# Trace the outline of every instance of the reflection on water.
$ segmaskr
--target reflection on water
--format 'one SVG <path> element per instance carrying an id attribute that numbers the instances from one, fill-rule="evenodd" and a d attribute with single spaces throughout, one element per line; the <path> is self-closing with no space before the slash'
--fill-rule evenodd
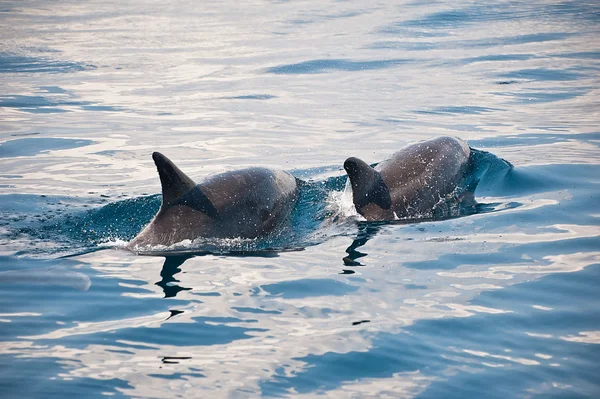
<path id="1" fill-rule="evenodd" d="M 466 398 L 548 398 L 594 398 L 599 391 L 600 281 L 598 79 L 599 5 L 588 1 L 406 3 L 329 2 L 203 3 L 201 7 L 187 2 L 58 2 L 49 13 L 42 1 L 6 1 L 1 8 L 0 74 L 4 81 L 0 102 L 0 246 L 0 357 L 3 365 L 0 382 L 3 397 L 171 397 L 176 396 Z M 258 165 L 288 170 L 301 180 L 301 194 L 289 230 L 261 242 L 212 243 L 206 251 L 139 257 L 121 248 L 151 219 L 160 205 L 160 185 L 150 153 L 167 151 L 194 179 L 229 170 Z M 414 221 L 376 224 L 360 222 L 343 194 L 346 179 L 341 165 L 348 155 L 378 163 L 410 141 L 451 134 L 467 140 L 481 162 L 464 186 L 473 190 L 477 205 L 460 207 L 458 213 Z"/>
<path id="2" fill-rule="evenodd" d="M 8 157 L 33 156 L 39 153 L 46 152 L 54 150 L 67 149 L 85 146 L 92 144 L 93 142 L 89 140 L 80 140 L 53 138 L 20 138 L 0 143 L 0 157 L 4 158 Z"/>
<path id="3" fill-rule="evenodd" d="M 171 256 L 165 258 L 160 275 L 162 279 L 155 283 L 163 289 L 165 298 L 175 297 L 177 293 L 183 290 L 190 290 L 193 288 L 182 287 L 176 284 L 180 282 L 179 280 L 175 279 L 174 275 L 181 272 L 180 266 L 190 257 L 188 256 Z M 172 317 L 173 313 L 169 316 Z"/>
<path id="4" fill-rule="evenodd" d="M 357 250 L 357 248 L 363 246 L 372 238 L 376 235 L 379 230 L 379 225 L 376 223 L 365 223 L 363 224 L 359 224 L 359 230 L 357 234 L 357 238 L 353 240 L 352 244 L 346 249 L 347 256 L 343 258 L 344 265 L 349 266 L 362 266 L 362 264 L 357 260 L 363 257 L 368 255 Z"/>

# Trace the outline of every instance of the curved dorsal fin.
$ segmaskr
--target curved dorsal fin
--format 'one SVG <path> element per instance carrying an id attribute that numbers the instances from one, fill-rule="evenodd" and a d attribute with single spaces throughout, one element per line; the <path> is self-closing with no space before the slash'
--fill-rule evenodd
<path id="1" fill-rule="evenodd" d="M 358 212 L 361 213 L 360 209 L 369 204 L 373 203 L 385 210 L 390 209 L 391 205 L 391 197 L 387 186 L 379 173 L 373 168 L 363 161 L 357 158 L 352 157 L 345 160 L 344 167 L 348 175 L 352 186 L 353 196 L 353 201 Z"/>
<path id="2" fill-rule="evenodd" d="M 152 156 L 158 171 L 162 188 L 162 204 L 161 209 L 165 209 L 167 207 L 175 204 L 180 198 L 191 190 L 196 187 L 196 183 L 184 173 L 170 160 L 165 156 L 158 152 L 154 152 Z"/>

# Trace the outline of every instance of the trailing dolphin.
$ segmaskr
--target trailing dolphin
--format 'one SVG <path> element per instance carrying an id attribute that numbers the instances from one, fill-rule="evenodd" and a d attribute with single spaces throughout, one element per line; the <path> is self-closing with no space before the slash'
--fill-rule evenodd
<path id="1" fill-rule="evenodd" d="M 280 227 L 289 216 L 297 198 L 297 187 L 296 178 L 284 171 L 257 167 L 223 173 L 211 177 L 198 185 L 162 154 L 154 152 L 152 156 L 158 170 L 162 188 L 162 205 L 155 217 L 127 246 L 132 250 L 146 250 L 157 245 L 169 246 L 184 240 L 192 240 L 200 237 L 213 238 L 255 238 L 266 235 Z"/>
<path id="2" fill-rule="evenodd" d="M 407 218 L 431 215 L 433 210 L 452 194 L 470 167 L 470 148 L 464 141 L 451 137 L 439 137 L 434 139 L 411 145 L 393 154 L 391 158 L 373 168 L 360 159 L 352 157 L 345 161 L 344 168 L 348 174 L 352 190 L 354 204 L 358 213 L 370 221 L 393 220 L 399 218 Z"/>

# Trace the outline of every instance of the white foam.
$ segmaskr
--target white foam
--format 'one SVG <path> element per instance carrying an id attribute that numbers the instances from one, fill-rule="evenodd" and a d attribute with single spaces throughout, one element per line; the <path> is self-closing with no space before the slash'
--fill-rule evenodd
<path id="1" fill-rule="evenodd" d="M 344 219 L 348 219 L 362 221 L 366 220 L 362 215 L 358 214 L 354 205 L 351 183 L 347 181 L 344 191 L 334 191 L 330 192 L 326 201 L 326 208 L 332 216 L 333 220 Z"/>
<path id="2" fill-rule="evenodd" d="M 237 251 L 249 251 L 258 249 L 257 246 L 258 239 L 253 239 L 237 237 L 233 238 L 213 238 L 200 237 L 193 240 L 188 239 L 169 245 L 156 245 L 136 246 L 130 249 L 135 252 L 144 254 L 172 253 L 191 252 L 196 251 L 200 252 L 204 251 L 213 253 Z"/>

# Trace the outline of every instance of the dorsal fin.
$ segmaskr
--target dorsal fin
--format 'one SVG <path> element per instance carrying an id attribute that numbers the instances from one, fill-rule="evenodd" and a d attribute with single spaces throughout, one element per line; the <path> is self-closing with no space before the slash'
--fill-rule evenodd
<path id="1" fill-rule="evenodd" d="M 385 210 L 390 209 L 392 204 L 388 187 L 384 182 L 380 174 L 373 168 L 363 161 L 357 158 L 352 157 L 345 160 L 344 167 L 348 175 L 352 186 L 353 196 L 353 201 L 358 212 L 361 213 L 360 209 L 369 204 L 373 203 Z"/>
<path id="2" fill-rule="evenodd" d="M 158 171 L 162 188 L 162 204 L 161 209 L 164 209 L 169 206 L 173 205 L 184 195 L 196 187 L 196 183 L 184 173 L 170 160 L 165 156 L 158 152 L 154 152 L 152 156 Z"/>

